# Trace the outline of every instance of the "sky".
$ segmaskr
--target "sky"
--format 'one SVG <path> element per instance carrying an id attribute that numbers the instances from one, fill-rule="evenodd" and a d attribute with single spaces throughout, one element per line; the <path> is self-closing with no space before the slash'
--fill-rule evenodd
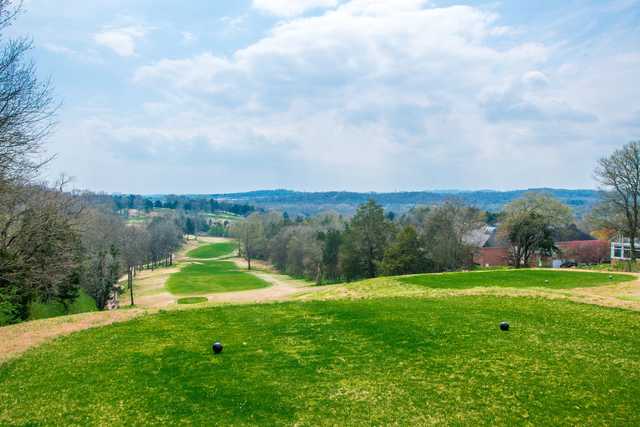
<path id="1" fill-rule="evenodd" d="M 33 59 L 41 76 L 52 80 L 60 103 L 56 129 L 46 142 L 49 153 L 56 155 L 45 174 L 51 178 L 63 173 L 72 177 L 74 188 L 127 193 L 219 193 L 275 188 L 302 190 L 401 191 L 441 189 L 596 188 L 592 173 L 598 159 L 640 135 L 640 2 L 636 0 L 598 1 L 488 1 L 466 2 L 415 0 L 118 0 L 25 0 L 24 10 L 9 34 L 34 38 Z"/>

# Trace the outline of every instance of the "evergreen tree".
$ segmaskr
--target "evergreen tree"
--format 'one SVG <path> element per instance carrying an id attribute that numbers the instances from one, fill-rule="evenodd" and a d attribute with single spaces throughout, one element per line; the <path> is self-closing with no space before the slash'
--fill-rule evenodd
<path id="1" fill-rule="evenodd" d="M 383 258 L 393 227 L 389 220 L 385 217 L 383 208 L 374 201 L 370 200 L 365 204 L 361 205 L 350 222 L 349 227 L 345 234 L 345 241 L 342 262 L 350 279 L 362 277 L 367 278 L 377 277 L 379 265 Z"/>
<path id="2" fill-rule="evenodd" d="M 339 269 L 339 258 L 340 248 L 342 241 L 342 237 L 340 231 L 335 229 L 330 229 L 325 233 L 321 233 L 321 241 L 323 242 L 322 253 L 322 263 L 325 276 L 330 280 L 334 280 L 338 279 L 340 274 Z"/>
<path id="3" fill-rule="evenodd" d="M 414 227 L 410 225 L 406 225 L 398 235 L 395 241 L 386 250 L 381 266 L 382 274 L 389 275 L 399 275 L 420 273 L 425 271 L 426 267 L 426 261 L 424 255 L 418 236 Z"/>

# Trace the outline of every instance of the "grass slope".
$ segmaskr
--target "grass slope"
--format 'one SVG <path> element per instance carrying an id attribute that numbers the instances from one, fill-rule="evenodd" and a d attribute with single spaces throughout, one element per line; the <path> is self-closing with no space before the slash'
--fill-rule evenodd
<path id="1" fill-rule="evenodd" d="M 197 304 L 206 302 L 209 300 L 205 297 L 188 297 L 184 298 L 181 298 L 177 300 L 177 304 L 184 305 L 193 304 Z"/>
<path id="2" fill-rule="evenodd" d="M 466 289 L 478 287 L 544 288 L 555 289 L 565 289 L 583 287 L 591 287 L 612 284 L 637 279 L 633 276 L 618 274 L 611 275 L 600 273 L 591 273 L 564 271 L 538 270 L 502 270 L 485 272 L 432 274 L 402 277 L 397 277 L 398 281 L 409 284 L 420 285 L 432 288 L 453 289 Z"/>
<path id="3" fill-rule="evenodd" d="M 64 307 L 61 303 L 53 301 L 48 303 L 35 302 L 31 304 L 29 314 L 29 320 L 34 320 L 50 318 L 70 314 L 76 314 L 97 311 L 95 300 L 91 297 L 83 290 L 81 289 L 78 297 L 70 307 L 68 313 L 65 314 Z"/>
<path id="4" fill-rule="evenodd" d="M 640 425 L 640 336 L 637 331 L 640 314 L 579 304 L 530 298 L 459 297 L 435 300 L 399 298 L 224 307 L 182 312 L 167 312 L 66 337 L 32 351 L 25 356 L 0 367 L 0 424 L 103 425 L 193 424 L 198 425 L 420 425 L 429 424 L 504 425 L 524 424 L 541 425 Z M 226 347 L 220 356 L 213 356 L 209 345 L 219 338 Z M 501 320 L 511 321 L 512 331 L 504 333 L 497 329 Z"/>
<path id="5" fill-rule="evenodd" d="M 171 275 L 168 280 L 166 286 L 169 291 L 176 295 L 205 294 L 256 289 L 270 286 L 267 282 L 251 274 L 238 270 L 233 262 L 223 261 L 202 261 L 198 263 L 193 263 L 183 267 L 180 271 Z"/>
<path id="6" fill-rule="evenodd" d="M 188 252 L 187 256 L 191 258 L 205 259 L 210 258 L 215 258 L 230 254 L 234 252 L 237 248 L 237 244 L 234 242 L 225 242 L 223 243 L 219 243 L 204 245 L 197 248 Z"/>

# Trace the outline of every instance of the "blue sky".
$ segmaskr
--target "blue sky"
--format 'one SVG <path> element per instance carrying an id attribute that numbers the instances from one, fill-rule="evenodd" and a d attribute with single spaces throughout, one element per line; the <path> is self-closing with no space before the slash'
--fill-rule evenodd
<path id="1" fill-rule="evenodd" d="M 35 43 L 34 58 L 42 75 L 51 77 L 62 102 L 57 129 L 48 142 L 49 152 L 58 154 L 47 173 L 51 178 L 63 172 L 74 177 L 75 187 L 112 192 L 159 193 L 207 193 L 267 189 L 386 191 L 446 188 L 469 189 L 506 189 L 547 186 L 570 188 L 595 188 L 592 173 L 597 159 L 640 135 L 640 2 L 633 0 L 604 1 L 468 2 L 409 0 L 245 0 L 224 1 L 26 0 L 24 12 L 11 30 L 14 35 L 30 35 Z"/>

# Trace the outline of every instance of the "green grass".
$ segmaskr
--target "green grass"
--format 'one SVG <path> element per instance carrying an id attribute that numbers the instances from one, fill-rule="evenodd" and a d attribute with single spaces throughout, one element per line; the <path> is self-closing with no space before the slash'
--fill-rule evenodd
<path id="1" fill-rule="evenodd" d="M 403 283 L 421 285 L 432 288 L 453 289 L 465 289 L 477 287 L 543 288 L 556 289 L 566 289 L 582 287 L 592 287 L 634 280 L 635 276 L 615 274 L 610 279 L 608 274 L 564 271 L 538 270 L 502 270 L 498 271 L 463 273 L 432 274 L 402 277 L 396 279 Z"/>
<path id="2" fill-rule="evenodd" d="M 579 268 L 597 271 L 607 271 L 630 272 L 640 272 L 640 266 L 636 261 L 636 265 L 628 262 L 615 263 L 617 264 L 606 263 L 590 265 L 580 265 Z"/>
<path id="3" fill-rule="evenodd" d="M 204 245 L 189 252 L 187 254 L 188 257 L 202 259 L 215 258 L 231 254 L 237 249 L 237 244 L 234 242 L 226 242 L 222 243 L 219 243 Z"/>
<path id="4" fill-rule="evenodd" d="M 238 270 L 233 262 L 223 261 L 202 261 L 186 265 L 178 272 L 171 275 L 168 280 L 166 286 L 169 291 L 175 295 L 204 294 L 246 290 L 263 288 L 270 286 L 267 282 L 253 275 L 243 271 Z"/>
<path id="5" fill-rule="evenodd" d="M 0 367 L 0 425 L 213 425 L 468 425 L 640 425 L 640 313 L 560 301 L 529 298 L 455 297 L 442 299 L 396 298 L 223 307 L 164 313 L 60 338 Z M 214 357 L 209 346 L 218 339 L 226 346 L 222 354 Z M 511 323 L 511 332 L 500 332 L 498 322 L 505 320 Z"/>
<path id="6" fill-rule="evenodd" d="M 177 300 L 177 304 L 185 305 L 190 304 L 197 304 L 209 301 L 206 297 L 187 297 L 185 298 L 181 298 Z"/>
<path id="7" fill-rule="evenodd" d="M 228 212 L 215 212 L 217 213 L 212 213 L 206 214 L 207 216 L 212 218 L 216 220 L 239 220 L 243 218 L 244 217 Z"/>
<path id="8" fill-rule="evenodd" d="M 63 305 L 61 303 L 53 301 L 48 303 L 37 302 L 31 303 L 29 314 L 29 320 L 45 319 L 70 314 L 74 314 L 97 311 L 95 300 L 91 297 L 83 290 L 81 289 L 78 297 L 70 307 L 68 313 L 65 313 Z"/>

